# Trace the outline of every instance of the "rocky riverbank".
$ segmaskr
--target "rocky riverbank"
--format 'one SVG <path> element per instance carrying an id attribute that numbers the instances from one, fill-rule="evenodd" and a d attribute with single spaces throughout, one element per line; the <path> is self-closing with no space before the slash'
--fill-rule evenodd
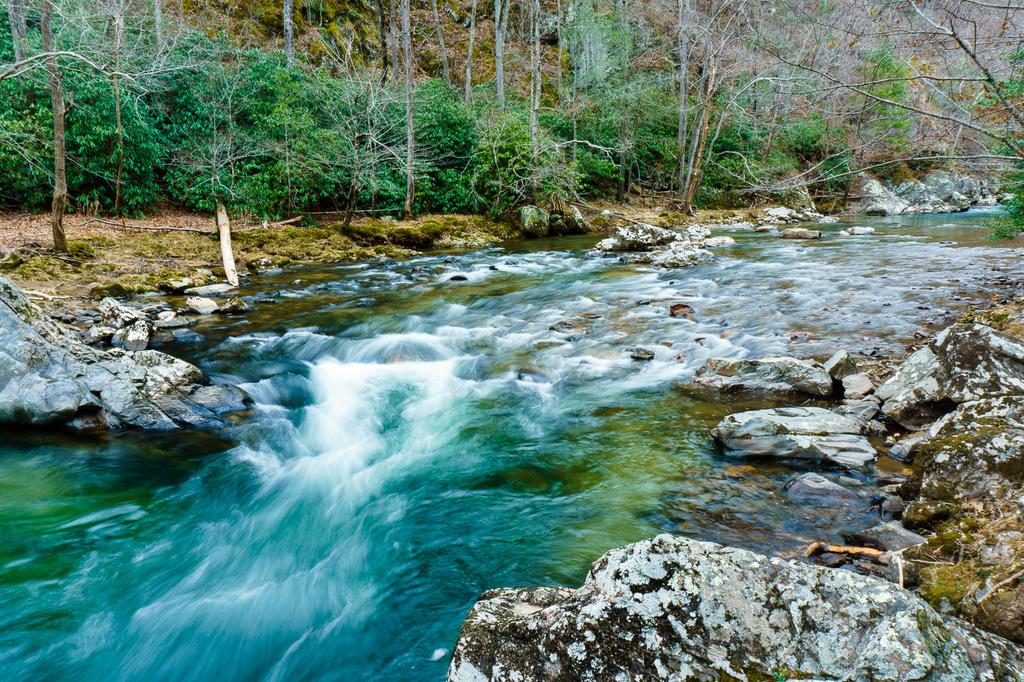
<path id="1" fill-rule="evenodd" d="M 845 535 L 846 544 L 811 542 L 801 562 L 788 562 L 733 548 L 665 535 L 611 551 L 595 563 L 582 588 L 502 589 L 484 593 L 465 622 L 449 670 L 449 680 L 664 678 L 686 680 L 851 679 L 1024 680 L 1024 446 L 1024 312 L 1006 295 L 1000 308 L 971 314 L 937 334 L 900 363 L 877 357 L 867 366 L 842 349 L 826 360 L 780 357 L 751 360 L 713 359 L 697 372 L 687 390 L 762 398 L 770 407 L 728 415 L 710 433 L 726 456 L 804 462 L 818 470 L 795 476 L 780 492 L 807 503 L 877 507 L 880 523 Z M 654 264 L 665 254 L 683 250 L 695 255 L 680 266 L 710 258 L 706 233 L 689 228 L 670 237 L 647 225 L 619 228 L 593 255 Z M 878 459 L 911 465 L 906 475 L 891 465 L 875 469 Z"/>
<path id="2" fill-rule="evenodd" d="M 919 180 L 909 180 L 898 183 L 886 183 L 866 175 L 860 176 L 855 184 L 854 191 L 859 197 L 850 208 L 853 212 L 868 215 L 896 215 L 920 213 L 947 213 L 964 211 L 974 206 L 994 206 L 1003 198 L 999 192 L 998 182 L 992 178 L 972 176 L 951 171 L 936 171 Z"/>

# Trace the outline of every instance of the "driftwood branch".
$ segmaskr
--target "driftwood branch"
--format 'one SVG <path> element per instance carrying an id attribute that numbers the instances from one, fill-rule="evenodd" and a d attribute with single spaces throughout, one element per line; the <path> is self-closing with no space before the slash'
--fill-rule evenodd
<path id="1" fill-rule="evenodd" d="M 829 553 L 844 554 L 858 558 L 862 558 L 871 560 L 881 564 L 889 565 L 891 558 L 891 553 L 880 550 L 874 548 L 832 544 L 818 541 L 812 543 L 804 550 L 804 556 L 809 558 L 824 553 Z"/>
<path id="2" fill-rule="evenodd" d="M 1000 589 L 1014 582 L 1024 576 L 1024 569 L 1019 571 L 998 582 L 986 591 L 984 593 L 981 597 L 977 598 L 976 600 L 979 605 Z"/>
<path id="3" fill-rule="evenodd" d="M 210 230 L 197 228 L 164 226 L 153 226 L 130 224 L 123 221 L 115 221 L 99 218 L 92 218 L 84 224 L 88 225 L 94 223 L 98 223 L 132 231 L 176 232 L 182 232 L 209 235 L 214 233 Z"/>

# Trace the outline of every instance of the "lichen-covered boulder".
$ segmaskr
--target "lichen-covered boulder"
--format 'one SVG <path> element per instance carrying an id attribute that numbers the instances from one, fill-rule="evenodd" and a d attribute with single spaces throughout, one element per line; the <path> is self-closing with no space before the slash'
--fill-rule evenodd
<path id="1" fill-rule="evenodd" d="M 948 502 L 970 501 L 987 505 L 1019 494 L 1024 487 L 1024 397 L 1002 397 L 964 403 L 930 428 L 926 437 L 915 446 L 914 474 L 904 486 L 904 496 L 910 498 L 919 496 L 924 499 Z"/>
<path id="2" fill-rule="evenodd" d="M 784 394 L 796 393 L 826 397 L 833 393 L 833 380 L 827 371 L 816 363 L 789 357 L 768 357 L 759 359 L 710 358 L 695 374 L 692 382 L 700 387 L 729 392 L 779 393 Z"/>
<path id="3" fill-rule="evenodd" d="M 979 399 L 1009 395 L 1024 395 L 1024 345 L 987 326 L 960 323 L 943 330 L 925 347 L 912 354 L 889 380 L 874 392 L 883 402 L 883 412 L 906 428 L 912 429 L 931 422 L 950 411 L 956 404 Z"/>
<path id="4" fill-rule="evenodd" d="M 595 247 L 598 251 L 613 252 L 648 251 L 660 246 L 665 245 L 683 238 L 680 233 L 668 229 L 646 224 L 632 224 L 616 228 L 610 237 L 600 241 Z"/>
<path id="5" fill-rule="evenodd" d="M 716 257 L 703 246 L 702 242 L 682 241 L 675 241 L 660 249 L 653 251 L 650 255 L 649 262 L 657 267 L 669 269 L 692 266 L 701 263 L 713 261 Z"/>
<path id="6" fill-rule="evenodd" d="M 249 399 L 240 389 L 230 386 L 210 386 L 207 377 L 195 366 L 157 351 L 98 350 L 83 343 L 71 332 L 53 321 L 6 277 L 0 276 L 0 336 L 4 341 L 0 354 L 0 423 L 60 424 L 75 428 L 120 427 L 167 429 L 182 426 L 215 426 L 223 423 L 218 415 L 244 406 Z"/>
<path id="7" fill-rule="evenodd" d="M 758 457 L 813 459 L 851 468 L 863 467 L 876 458 L 876 452 L 864 435 L 867 430 L 866 422 L 822 408 L 812 407 L 784 407 L 736 413 L 725 417 L 710 433 L 730 453 Z"/>
<path id="8" fill-rule="evenodd" d="M 549 236 L 550 216 L 549 212 L 536 206 L 525 206 L 520 209 L 519 216 L 520 229 L 526 236 L 540 237 Z"/>
<path id="9" fill-rule="evenodd" d="M 867 681 L 876 680 L 947 682 L 1024 680 L 1023 650 L 1006 641 L 939 614 L 920 599 L 888 582 L 844 571 L 766 557 L 748 551 L 665 535 L 610 551 L 596 562 L 580 589 L 502 589 L 485 592 L 465 620 L 449 669 L 448 682 L 551 680 L 616 681 L 661 679 L 683 681 L 799 679 Z"/>

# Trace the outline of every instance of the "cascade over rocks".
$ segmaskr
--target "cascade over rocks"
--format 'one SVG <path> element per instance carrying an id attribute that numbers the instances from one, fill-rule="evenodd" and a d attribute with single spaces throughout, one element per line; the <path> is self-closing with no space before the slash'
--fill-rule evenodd
<path id="1" fill-rule="evenodd" d="M 594 564 L 581 588 L 498 589 L 484 593 L 465 620 L 448 672 L 449 682 L 479 682 L 489 680 L 617 680 L 668 679 L 682 681 L 774 679 L 777 673 L 789 679 L 850 680 L 887 680 L 943 682 L 1024 680 L 1024 649 L 935 611 L 922 600 L 886 581 L 853 573 L 774 558 L 739 549 L 667 535 L 610 550 Z"/>
<path id="2" fill-rule="evenodd" d="M 131 427 L 150 429 L 168 429 L 183 426 L 213 426 L 223 423 L 218 414 L 244 408 L 250 400 L 239 388 L 223 385 L 210 385 L 207 377 L 195 366 L 157 351 L 128 352 L 120 349 L 100 350 L 84 344 L 72 332 L 53 321 L 6 277 L 0 276 L 0 336 L 5 340 L 0 356 L 0 422 L 67 425 L 74 428 Z"/>
<path id="3" fill-rule="evenodd" d="M 743 359 L 711 358 L 694 374 L 693 383 L 699 386 L 729 392 L 777 393 L 786 394 L 797 393 L 824 397 L 833 394 L 833 381 L 828 372 L 816 363 L 789 357 L 768 357 L 759 359 Z"/>
<path id="4" fill-rule="evenodd" d="M 913 354 L 900 366 L 895 375 L 874 392 L 883 402 L 883 412 L 906 428 L 911 429 L 930 423 L 947 412 L 957 404 L 984 398 L 1008 395 L 1024 395 L 1024 345 L 985 325 L 960 323 L 943 330 L 930 343 Z"/>

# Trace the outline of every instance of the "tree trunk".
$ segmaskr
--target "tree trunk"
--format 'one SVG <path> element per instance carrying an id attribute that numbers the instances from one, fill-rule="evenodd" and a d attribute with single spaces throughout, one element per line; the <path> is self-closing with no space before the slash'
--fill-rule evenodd
<path id="1" fill-rule="evenodd" d="M 398 11 L 396 4 L 396 0 L 389 0 L 388 28 L 390 47 L 391 62 L 396 78 L 399 62 L 399 36 L 395 21 Z"/>
<path id="2" fill-rule="evenodd" d="M 7 0 L 7 9 L 15 62 L 21 61 L 25 56 L 23 50 L 27 32 L 25 20 L 25 15 L 24 0 Z"/>
<path id="3" fill-rule="evenodd" d="M 232 248 L 230 221 L 225 207 L 222 202 L 218 202 L 216 208 L 216 219 L 221 250 L 222 262 L 225 273 L 225 277 L 230 284 L 235 287 L 239 286 L 239 281 Z"/>
<path id="4" fill-rule="evenodd" d="M 469 37 L 466 60 L 464 87 L 464 99 L 467 103 L 471 101 L 472 97 L 472 74 L 473 54 L 476 28 L 477 8 L 477 0 L 472 0 L 469 30 Z"/>
<path id="5" fill-rule="evenodd" d="M 505 34 L 508 16 L 508 10 L 511 0 L 495 0 L 495 70 L 496 94 L 500 108 L 504 109 L 506 100 L 504 74 L 504 62 Z"/>
<path id="6" fill-rule="evenodd" d="M 387 19 L 382 0 L 376 0 L 376 9 L 378 17 L 378 25 L 381 55 L 381 84 L 385 83 L 387 79 L 390 63 L 388 49 L 389 42 L 388 38 Z"/>
<path id="7" fill-rule="evenodd" d="M 624 113 L 620 120 L 619 169 L 619 173 L 616 194 L 616 199 L 619 203 L 624 201 L 626 194 L 629 190 L 629 185 L 627 165 L 628 156 L 627 153 L 627 121 Z"/>
<path id="8" fill-rule="evenodd" d="M 442 66 L 443 79 L 448 86 L 452 86 L 449 64 L 441 21 L 438 9 L 437 0 L 431 0 L 433 17 L 438 43 L 440 58 Z"/>
<path id="9" fill-rule="evenodd" d="M 163 49 L 163 23 L 162 0 L 153 0 L 154 15 L 155 39 L 158 50 Z"/>
<path id="10" fill-rule="evenodd" d="M 684 198 L 686 193 L 686 178 L 687 174 L 686 153 L 686 142 L 689 110 L 688 93 L 689 86 L 688 65 L 690 48 L 688 27 L 686 23 L 689 19 L 690 0 L 678 0 L 678 25 L 679 90 L 679 107 L 677 139 L 679 153 L 677 179 L 677 188 L 680 198 Z"/>
<path id="11" fill-rule="evenodd" d="M 533 199 L 536 203 L 539 187 L 539 181 L 538 170 L 540 153 L 539 136 L 539 112 L 541 95 L 540 32 L 540 7 L 539 0 L 533 0 L 531 8 L 531 93 L 530 126 L 532 161 L 531 181 L 533 193 Z"/>
<path id="12" fill-rule="evenodd" d="M 67 253 L 67 246 L 63 221 L 67 200 L 66 157 L 64 123 L 65 125 L 65 107 L 60 68 L 57 56 L 50 56 L 47 61 L 53 117 L 54 139 L 54 183 L 52 204 L 51 225 L 55 251 Z M 52 10 L 52 0 L 43 0 L 41 18 L 42 46 L 44 52 L 50 53 L 55 52 L 51 22 Z"/>
<path id="13" fill-rule="evenodd" d="M 125 157 L 120 84 L 118 76 L 115 72 L 111 77 L 112 81 L 115 107 L 115 122 L 118 151 L 118 157 L 115 181 L 115 198 L 113 210 L 115 215 L 119 215 L 121 206 L 121 191 Z M 120 12 L 114 16 L 115 32 L 115 69 L 120 71 L 121 57 L 121 49 L 124 31 L 124 16 Z"/>
<path id="14" fill-rule="evenodd" d="M 692 150 L 691 162 L 684 205 L 686 210 L 692 212 L 693 202 L 701 179 L 702 173 L 704 150 L 706 143 L 712 99 L 715 91 L 716 62 L 709 57 L 706 62 L 706 68 L 702 108 L 699 122 Z"/>
<path id="15" fill-rule="evenodd" d="M 294 0 L 284 0 L 283 5 L 283 24 L 285 51 L 287 65 L 292 66 L 295 57 L 293 17 L 294 13 Z"/>
<path id="16" fill-rule="evenodd" d="M 406 101 L 406 117 L 407 139 L 406 162 L 407 166 L 406 179 L 406 195 L 403 214 L 406 219 L 411 218 L 415 187 L 414 169 L 415 157 L 413 103 L 413 55 L 411 37 L 410 0 L 402 0 L 402 32 Z"/>

